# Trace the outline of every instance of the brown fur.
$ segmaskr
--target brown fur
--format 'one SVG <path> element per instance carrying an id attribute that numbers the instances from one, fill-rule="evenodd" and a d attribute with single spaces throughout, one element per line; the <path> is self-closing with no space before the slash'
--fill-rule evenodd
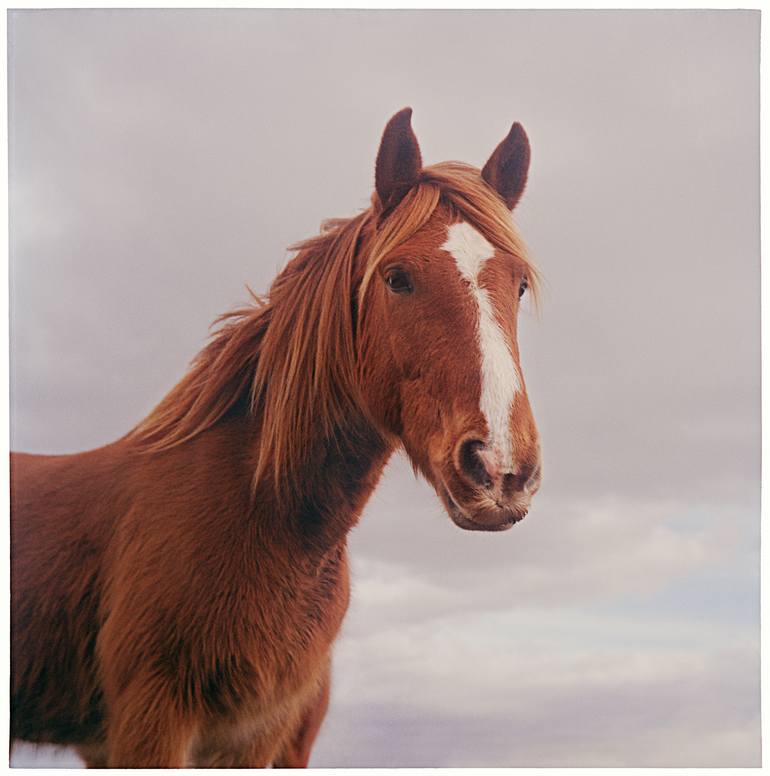
<path id="1" fill-rule="evenodd" d="M 420 167 L 416 140 L 403 116 L 384 135 L 377 167 L 377 191 L 388 192 L 387 213 L 377 193 L 371 208 L 354 218 L 330 222 L 319 236 L 302 243 L 265 298 L 222 317 L 221 327 L 185 376 L 143 423 L 123 438 L 98 450 L 67 456 L 12 455 L 12 738 L 76 746 L 89 766 L 305 766 L 328 704 L 330 651 L 348 603 L 347 538 L 394 448 L 403 444 L 416 467 L 433 483 L 458 523 L 444 485 L 462 496 L 462 508 L 481 517 L 472 527 L 501 528 L 501 514 L 457 463 L 457 446 L 465 434 L 483 435 L 473 312 L 456 271 L 440 249 L 448 223 L 461 218 L 473 223 L 498 249 L 487 280 L 495 296 L 505 300 L 501 321 L 516 359 L 516 291 L 522 278 L 538 279 L 510 223 L 502 192 L 489 188 L 477 170 L 454 162 L 424 169 L 404 187 L 404 164 Z M 534 471 L 540 454 L 526 393 L 516 402 L 511 419 L 522 465 Z M 408 267 L 420 286 L 406 305 L 380 281 L 395 262 Z M 502 517 L 519 516 L 528 503 L 512 497 Z"/>

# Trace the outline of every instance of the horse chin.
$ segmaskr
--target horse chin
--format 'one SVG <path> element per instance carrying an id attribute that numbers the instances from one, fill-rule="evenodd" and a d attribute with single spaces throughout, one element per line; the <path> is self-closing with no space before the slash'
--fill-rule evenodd
<path id="1" fill-rule="evenodd" d="M 527 515 L 527 509 L 498 508 L 480 507 L 472 511 L 461 508 L 453 498 L 446 487 L 442 485 L 439 492 L 441 498 L 452 521 L 459 527 L 465 530 L 496 532 L 508 530 L 514 525 L 522 520 Z"/>

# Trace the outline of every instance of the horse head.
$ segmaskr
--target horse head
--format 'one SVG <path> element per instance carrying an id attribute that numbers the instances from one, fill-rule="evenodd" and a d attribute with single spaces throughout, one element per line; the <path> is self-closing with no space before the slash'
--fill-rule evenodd
<path id="1" fill-rule="evenodd" d="M 521 300 L 527 290 L 536 291 L 537 275 L 513 227 L 510 214 L 524 191 L 530 159 L 529 143 L 523 128 L 517 122 L 481 170 L 453 162 L 423 168 L 420 150 L 411 125 L 411 109 L 404 109 L 391 119 L 384 132 L 376 161 L 373 227 L 362 237 L 360 279 L 357 296 L 358 354 L 362 395 L 376 424 L 403 446 L 414 467 L 432 484 L 454 522 L 464 529 L 495 531 L 507 529 L 524 517 L 541 480 L 540 444 L 521 368 L 517 338 L 517 319 Z"/>

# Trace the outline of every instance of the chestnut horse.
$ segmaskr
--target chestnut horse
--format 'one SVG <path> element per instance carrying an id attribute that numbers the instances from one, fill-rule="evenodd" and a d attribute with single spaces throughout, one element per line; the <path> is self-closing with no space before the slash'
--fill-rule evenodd
<path id="1" fill-rule="evenodd" d="M 346 541 L 391 454 L 400 446 L 435 489 L 453 522 L 464 529 L 501 531 L 523 518 L 540 481 L 540 447 L 519 363 L 516 326 L 520 297 L 538 278 L 509 217 L 527 182 L 530 151 L 525 131 L 516 123 L 481 170 L 455 162 L 424 167 L 407 108 L 387 124 L 377 156 L 372 206 L 355 217 L 325 222 L 321 234 L 294 247 L 297 253 L 274 281 L 267 296 L 220 318 L 220 327 L 184 377 L 143 422 L 116 443 L 74 455 L 12 454 L 12 739 L 75 746 L 90 767 L 305 766 L 328 703 L 331 648 L 347 607 L 349 591 Z"/>

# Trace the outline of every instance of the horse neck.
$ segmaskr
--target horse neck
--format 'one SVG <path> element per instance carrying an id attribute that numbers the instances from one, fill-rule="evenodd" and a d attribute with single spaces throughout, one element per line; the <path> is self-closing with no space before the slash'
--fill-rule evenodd
<path id="1" fill-rule="evenodd" d="M 256 505 L 264 505 L 262 516 L 292 545 L 291 549 L 313 557 L 323 556 L 343 542 L 348 532 L 356 523 L 368 499 L 373 491 L 394 448 L 365 418 L 363 412 L 352 412 L 344 428 L 338 426 L 331 435 L 324 434 L 319 427 L 307 441 L 302 461 L 291 478 L 277 483 L 270 472 L 256 486 Z"/>

